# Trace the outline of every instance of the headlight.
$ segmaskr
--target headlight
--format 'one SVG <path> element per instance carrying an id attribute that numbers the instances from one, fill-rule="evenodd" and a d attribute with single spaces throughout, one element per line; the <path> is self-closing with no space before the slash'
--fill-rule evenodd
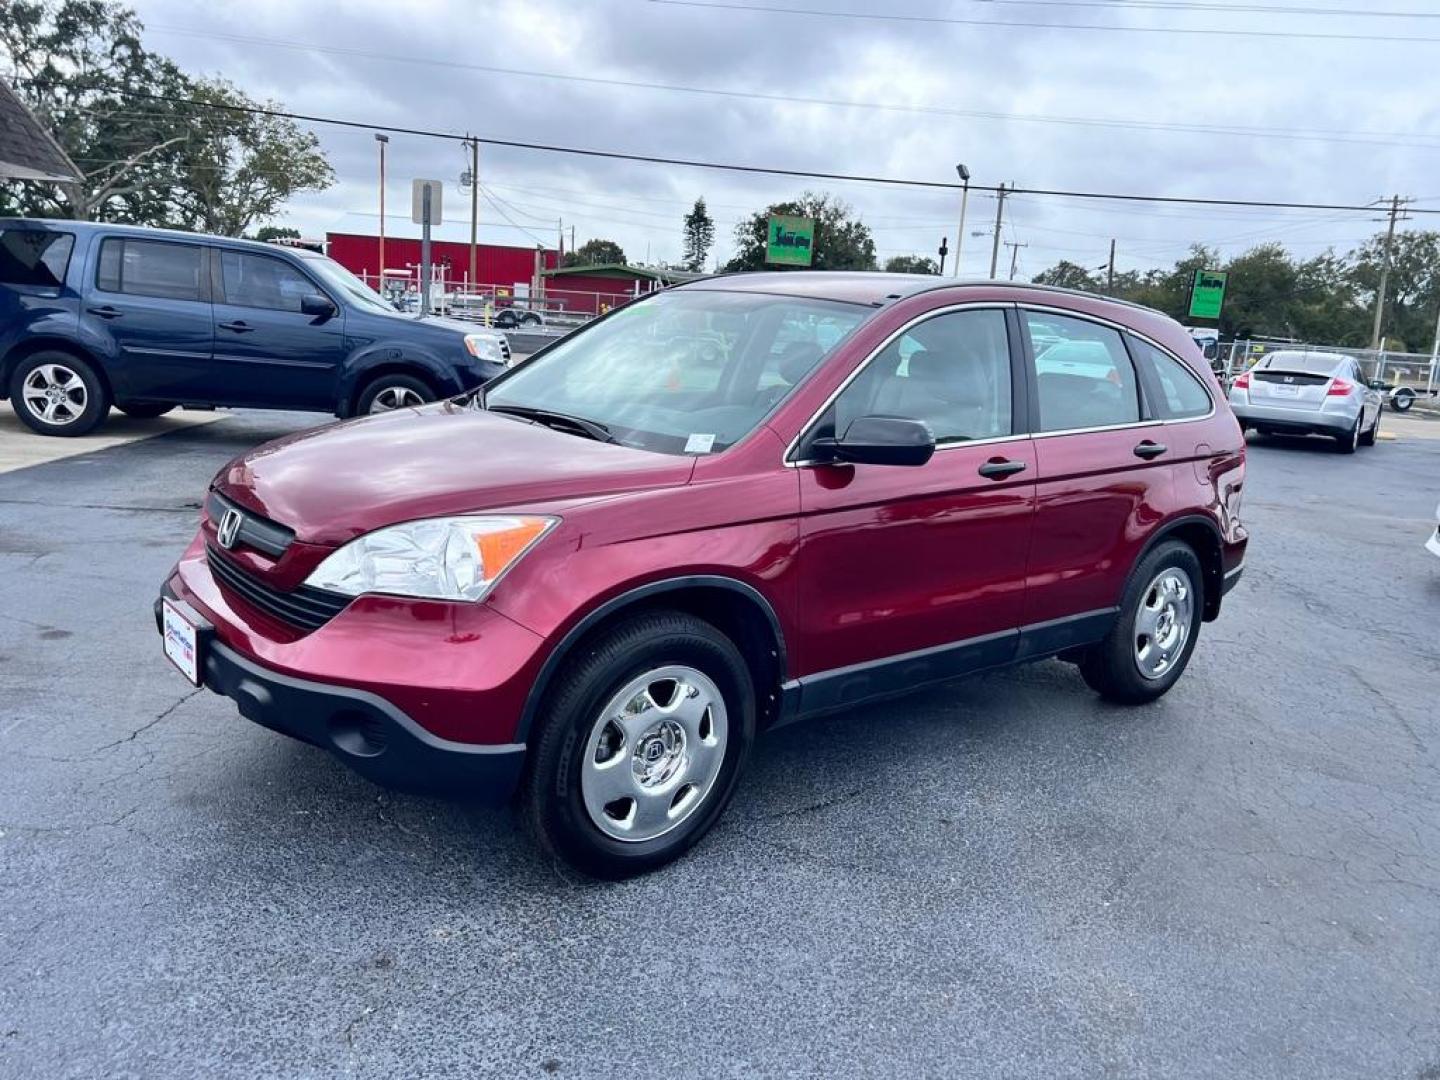
<path id="1" fill-rule="evenodd" d="M 479 359 L 498 363 L 503 361 L 503 355 L 499 344 L 493 336 L 482 334 L 467 334 L 464 338 L 465 347 L 469 353 Z"/>
<path id="2" fill-rule="evenodd" d="M 555 518 L 532 516 L 467 516 L 416 521 L 380 529 L 353 540 L 329 555 L 306 580 L 306 585 L 354 596 L 372 592 L 433 599 L 478 601 L 488 592 L 500 575 L 559 521 Z"/>

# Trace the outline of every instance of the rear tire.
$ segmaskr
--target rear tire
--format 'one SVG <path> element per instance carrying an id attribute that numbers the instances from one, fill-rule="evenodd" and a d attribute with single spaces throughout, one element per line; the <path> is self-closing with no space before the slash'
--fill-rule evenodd
<path id="1" fill-rule="evenodd" d="M 23 359 L 12 373 L 9 389 L 10 402 L 19 419 L 38 434 L 63 437 L 82 436 L 95 429 L 107 415 L 110 405 L 108 391 L 91 365 L 77 356 L 57 350 L 44 350 Z"/>
<path id="2" fill-rule="evenodd" d="M 1381 422 L 1381 416 L 1383 413 L 1383 407 L 1377 410 L 1377 414 L 1374 422 L 1370 429 L 1362 434 L 1360 438 L 1360 445 L 1366 447 L 1372 447 L 1376 445 Z"/>
<path id="3" fill-rule="evenodd" d="M 136 419 L 153 419 L 171 412 L 177 406 L 171 405 L 139 403 L 119 403 L 116 407 L 127 416 Z"/>
<path id="4" fill-rule="evenodd" d="M 1395 394 L 1390 400 L 1391 407 L 1398 412 L 1404 412 L 1409 410 L 1413 404 L 1416 396 L 1413 391 L 1406 389 Z"/>
<path id="5" fill-rule="evenodd" d="M 1152 701 L 1168 691 L 1184 671 L 1196 646 L 1204 608 L 1203 571 L 1195 551 L 1183 542 L 1172 540 L 1160 543 L 1133 569 L 1116 621 L 1105 638 L 1086 652 L 1079 669 L 1087 684 L 1107 700 L 1128 705 Z"/>
<path id="6" fill-rule="evenodd" d="M 754 735 L 756 708 L 752 677 L 737 647 L 713 625 L 683 612 L 660 611 L 625 619 L 568 659 L 546 699 L 531 746 L 519 801 L 521 815 L 542 848 L 582 873 L 599 878 L 618 879 L 653 870 L 679 857 L 707 833 L 731 800 Z M 681 684 L 694 691 L 679 698 Z"/>
<path id="7" fill-rule="evenodd" d="M 1361 428 L 1363 421 L 1363 410 L 1357 417 L 1354 426 L 1347 434 L 1335 437 L 1338 451 L 1343 454 L 1354 454 L 1360 445 L 1361 439 Z"/>
<path id="8" fill-rule="evenodd" d="M 398 409 L 411 408 L 435 400 L 436 394 L 432 387 L 423 380 L 415 376 L 397 373 L 380 375 L 367 385 L 358 400 L 356 415 L 366 415 L 394 411 Z"/>

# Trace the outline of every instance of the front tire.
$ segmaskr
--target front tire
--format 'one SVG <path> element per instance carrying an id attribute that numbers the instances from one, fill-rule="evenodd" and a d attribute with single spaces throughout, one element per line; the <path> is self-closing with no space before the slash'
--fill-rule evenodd
<path id="1" fill-rule="evenodd" d="M 1131 575 L 1116 621 L 1104 640 L 1088 650 L 1079 667 L 1086 683 L 1108 701 L 1140 705 L 1166 694 L 1183 673 L 1196 646 L 1204 607 L 1202 567 L 1193 549 L 1181 541 L 1163 541 L 1138 564 Z"/>
<path id="2" fill-rule="evenodd" d="M 708 832 L 730 802 L 755 732 L 755 692 L 747 665 L 735 645 L 713 625 L 685 613 L 662 611 L 629 618 L 577 652 L 566 664 L 547 698 L 521 787 L 520 807 L 525 823 L 544 849 L 587 876 L 618 879 L 653 870 L 679 857 Z"/>
<path id="3" fill-rule="evenodd" d="M 1391 399 L 1391 407 L 1398 412 L 1404 412 L 1409 410 L 1415 401 L 1416 396 L 1414 392 L 1406 388 L 1396 393 Z"/>
<path id="4" fill-rule="evenodd" d="M 105 386 L 89 363 L 69 353 L 53 350 L 38 352 L 22 360 L 12 374 L 9 390 L 11 404 L 20 420 L 37 433 L 51 436 L 74 437 L 85 435 L 96 428 L 108 413 L 110 401 Z"/>
<path id="5" fill-rule="evenodd" d="M 414 376 L 401 374 L 386 374 L 378 377 L 368 384 L 358 400 L 357 415 L 375 414 L 416 407 L 434 400 L 437 395 L 428 383 Z"/>

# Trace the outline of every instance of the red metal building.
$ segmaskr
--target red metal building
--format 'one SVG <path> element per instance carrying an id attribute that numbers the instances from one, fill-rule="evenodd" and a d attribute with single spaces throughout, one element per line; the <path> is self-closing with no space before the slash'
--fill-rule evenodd
<path id="1" fill-rule="evenodd" d="M 535 268 L 535 248 L 480 243 L 476 246 L 478 284 L 511 287 L 518 283 L 531 283 Z M 354 273 L 373 281 L 379 273 L 379 236 L 332 232 L 327 234 L 327 254 Z M 468 243 L 440 240 L 432 240 L 432 262 L 448 268 L 444 275 L 449 282 L 464 283 L 469 273 L 470 248 Z M 421 242 L 417 239 L 387 236 L 385 242 L 385 259 L 388 269 L 402 269 L 420 264 Z M 541 251 L 541 272 L 556 268 L 559 256 L 553 248 Z"/>

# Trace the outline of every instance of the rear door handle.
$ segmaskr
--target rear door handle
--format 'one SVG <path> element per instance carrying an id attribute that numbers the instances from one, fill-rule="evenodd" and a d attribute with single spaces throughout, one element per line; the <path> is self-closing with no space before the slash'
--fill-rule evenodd
<path id="1" fill-rule="evenodd" d="M 238 320 L 233 322 L 217 324 L 218 328 L 236 333 L 241 333 L 252 332 L 254 328 L 250 327 L 247 323 Z"/>
<path id="2" fill-rule="evenodd" d="M 123 316 L 123 312 L 109 305 L 97 307 L 90 307 L 85 310 L 90 313 L 104 319 L 115 319 Z"/>
<path id="3" fill-rule="evenodd" d="M 1023 471 L 1027 468 L 1026 462 L 996 458 L 986 462 L 977 468 L 979 475 L 991 479 L 1001 479 Z"/>
<path id="4" fill-rule="evenodd" d="M 1168 448 L 1164 445 L 1148 440 L 1144 440 L 1133 448 L 1134 455 L 1145 460 L 1150 460 L 1166 453 Z"/>

